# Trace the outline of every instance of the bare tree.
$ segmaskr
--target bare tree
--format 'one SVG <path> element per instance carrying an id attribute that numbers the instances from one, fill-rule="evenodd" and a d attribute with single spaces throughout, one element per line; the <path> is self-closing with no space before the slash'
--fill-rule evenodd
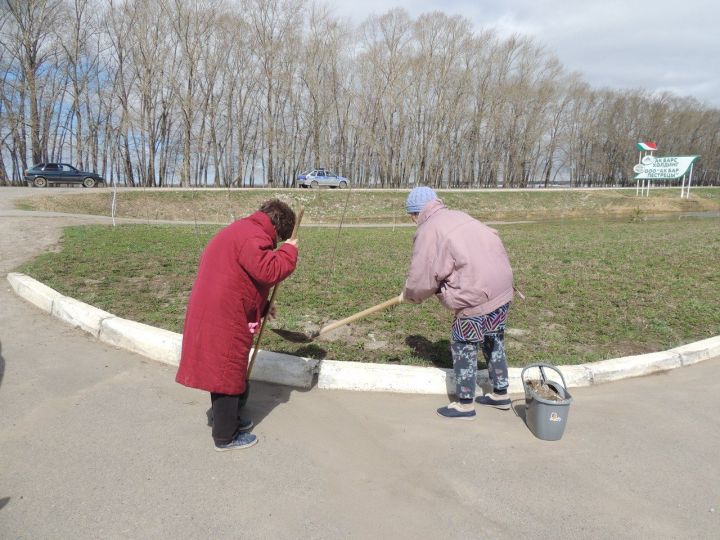
<path id="1" fill-rule="evenodd" d="M 275 182 L 275 153 L 279 108 L 291 87 L 292 75 L 298 42 L 296 29 L 302 26 L 302 18 L 304 6 L 303 0 L 246 0 L 243 5 L 247 13 L 251 33 L 250 38 L 250 47 L 260 67 L 260 80 L 264 95 L 263 120 L 265 151 L 267 157 L 264 170 L 265 174 L 264 180 L 267 185 Z"/>
<path id="2" fill-rule="evenodd" d="M 261 176 L 263 185 L 292 186 L 300 167 L 328 166 L 350 176 L 355 185 L 401 187 L 422 183 L 435 186 L 468 187 L 550 185 L 564 180 L 574 186 L 629 185 L 636 156 L 634 145 L 638 140 L 655 139 L 664 153 L 701 155 L 694 172 L 697 183 L 720 181 L 720 110 L 670 93 L 656 95 L 644 90 L 619 91 L 591 88 L 578 74 L 569 74 L 546 48 L 523 35 L 500 37 L 491 29 L 474 32 L 468 19 L 436 12 L 413 18 L 400 8 L 374 15 L 356 27 L 337 19 L 327 8 L 297 0 L 1 0 L 0 5 L 0 183 L 19 182 L 30 160 L 68 159 L 129 185 L 158 186 L 174 184 L 228 186 L 254 185 Z"/>
<path id="3" fill-rule="evenodd" d="M 47 154 L 47 149 L 43 143 L 48 137 L 49 122 L 47 118 L 43 118 L 40 100 L 41 71 L 48 60 L 57 53 L 53 43 L 53 27 L 61 4 L 60 0 L 5 0 L 3 6 L 9 13 L 15 26 L 8 37 L 3 36 L 3 43 L 7 38 L 21 65 L 20 98 L 24 105 L 26 99 L 30 108 L 30 118 L 26 123 L 30 126 L 31 153 L 33 162 L 40 163 Z M 20 156 L 25 168 L 25 156 Z"/>

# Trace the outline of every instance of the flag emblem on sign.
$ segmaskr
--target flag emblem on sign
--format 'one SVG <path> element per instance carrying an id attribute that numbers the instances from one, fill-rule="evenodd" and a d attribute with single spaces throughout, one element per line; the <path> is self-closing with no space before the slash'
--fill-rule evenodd
<path id="1" fill-rule="evenodd" d="M 638 150 L 645 151 L 656 151 L 657 149 L 657 144 L 654 142 L 650 141 L 647 141 L 643 142 L 638 142 L 637 145 Z"/>

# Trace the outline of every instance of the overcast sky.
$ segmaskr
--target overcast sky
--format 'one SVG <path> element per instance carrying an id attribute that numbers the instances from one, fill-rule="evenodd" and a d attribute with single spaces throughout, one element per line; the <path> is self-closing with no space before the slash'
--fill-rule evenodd
<path id="1" fill-rule="evenodd" d="M 381 14 L 395 7 L 402 7 L 414 18 L 423 13 L 435 11 L 461 15 L 473 22 L 476 31 L 482 28 L 494 28 L 503 35 L 518 33 L 530 35 L 557 55 L 567 70 L 579 72 L 587 82 L 597 88 L 606 87 L 617 89 L 644 88 L 650 91 L 670 91 L 683 96 L 692 96 L 709 106 L 720 107 L 720 4 L 717 0 L 659 0 L 640 2 L 628 0 L 329 0 L 328 4 L 338 16 L 350 18 L 357 24 L 371 14 Z"/>

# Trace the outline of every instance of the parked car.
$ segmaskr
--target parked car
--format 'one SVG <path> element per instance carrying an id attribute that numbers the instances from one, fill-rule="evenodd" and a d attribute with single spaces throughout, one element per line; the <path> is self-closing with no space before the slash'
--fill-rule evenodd
<path id="1" fill-rule="evenodd" d="M 298 186 L 305 188 L 318 188 L 324 186 L 343 189 L 349 187 L 349 180 L 345 177 L 336 174 L 323 168 L 319 168 L 303 173 L 298 176 Z"/>
<path id="2" fill-rule="evenodd" d="M 71 165 L 63 163 L 40 163 L 32 167 L 24 172 L 24 179 L 29 186 L 38 187 L 46 187 L 52 183 L 60 183 L 69 184 L 79 183 L 84 187 L 91 188 L 100 184 L 104 184 L 104 180 L 102 176 L 91 172 L 81 171 Z"/>

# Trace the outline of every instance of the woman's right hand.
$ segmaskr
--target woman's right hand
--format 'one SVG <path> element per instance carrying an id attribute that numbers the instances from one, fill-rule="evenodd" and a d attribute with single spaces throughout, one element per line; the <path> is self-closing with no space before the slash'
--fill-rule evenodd
<path id="1" fill-rule="evenodd" d="M 284 243 L 289 244 L 295 246 L 297 249 L 298 245 L 298 239 L 296 238 L 292 239 L 289 239 Z"/>

